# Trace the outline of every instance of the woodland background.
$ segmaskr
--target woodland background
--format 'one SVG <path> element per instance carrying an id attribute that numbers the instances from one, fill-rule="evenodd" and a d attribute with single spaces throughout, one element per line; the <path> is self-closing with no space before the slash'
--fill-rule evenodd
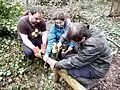
<path id="1" fill-rule="evenodd" d="M 40 6 L 41 8 L 44 12 L 44 17 L 47 24 L 47 29 L 51 28 L 52 21 L 51 19 L 54 12 L 61 9 L 68 13 L 71 17 L 72 22 L 77 22 L 81 21 L 83 22 L 99 28 L 104 32 L 110 44 L 113 55 L 113 61 L 110 69 L 106 76 L 99 84 L 95 86 L 90 90 L 120 90 L 120 38 L 120 0 L 0 0 L 0 90 L 52 90 L 53 86 L 52 76 L 54 75 L 51 70 L 47 68 L 45 63 L 44 65 L 42 61 L 36 59 L 36 60 L 33 64 L 33 62 L 29 60 L 25 60 L 24 57 L 23 53 L 20 47 L 19 41 L 17 39 L 17 22 L 18 20 L 25 10 L 29 9 L 32 6 Z M 61 79 L 61 84 L 60 82 L 59 90 L 67 90 L 65 82 Z"/>

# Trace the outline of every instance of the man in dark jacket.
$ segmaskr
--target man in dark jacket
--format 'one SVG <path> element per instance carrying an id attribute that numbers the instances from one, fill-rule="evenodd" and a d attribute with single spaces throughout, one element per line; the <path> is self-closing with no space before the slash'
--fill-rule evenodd
<path id="1" fill-rule="evenodd" d="M 92 85 L 97 82 L 98 79 L 103 78 L 109 69 L 110 67 L 111 61 L 110 48 L 106 39 L 101 31 L 93 28 L 89 28 L 89 30 L 84 24 L 80 23 L 75 25 L 67 32 L 67 37 L 68 39 L 77 43 L 79 44 L 76 47 L 76 53 L 72 54 L 68 54 L 60 61 L 59 62 L 50 58 L 47 60 L 46 61 L 50 66 L 54 68 L 65 69 L 69 72 L 68 73 L 76 79 L 87 88 L 88 88 Z"/>

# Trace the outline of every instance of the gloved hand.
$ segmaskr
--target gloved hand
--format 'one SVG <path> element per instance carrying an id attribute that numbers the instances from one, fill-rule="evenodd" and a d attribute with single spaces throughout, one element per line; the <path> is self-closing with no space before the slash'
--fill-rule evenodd
<path id="1" fill-rule="evenodd" d="M 39 58 L 41 58 L 41 51 L 37 45 L 35 48 L 33 48 L 34 55 Z"/>
<path id="2" fill-rule="evenodd" d="M 63 43 L 59 42 L 58 41 L 57 46 L 58 51 L 59 51 L 62 45 L 62 44 Z"/>
<path id="3" fill-rule="evenodd" d="M 41 44 L 41 49 L 42 53 L 44 53 L 46 49 L 46 44 Z"/>
<path id="4" fill-rule="evenodd" d="M 46 62 L 50 65 L 50 66 L 53 71 L 54 67 L 54 66 L 58 61 L 55 60 L 50 58 L 50 56 Z"/>
<path id="5" fill-rule="evenodd" d="M 47 61 L 49 57 L 48 55 L 44 55 L 43 58 L 43 59 L 47 64 Z"/>

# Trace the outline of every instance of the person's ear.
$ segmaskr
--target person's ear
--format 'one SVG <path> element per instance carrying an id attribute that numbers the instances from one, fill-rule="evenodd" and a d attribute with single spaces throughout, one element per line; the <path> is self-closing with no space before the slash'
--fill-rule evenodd
<path id="1" fill-rule="evenodd" d="M 81 41 L 81 43 L 85 41 L 86 39 L 86 37 L 83 37 Z"/>

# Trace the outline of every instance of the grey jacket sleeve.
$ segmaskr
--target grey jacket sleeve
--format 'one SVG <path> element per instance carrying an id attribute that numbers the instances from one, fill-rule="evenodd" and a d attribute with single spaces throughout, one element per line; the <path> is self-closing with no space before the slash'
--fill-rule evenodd
<path id="1" fill-rule="evenodd" d="M 61 37 L 59 40 L 59 42 L 63 43 L 67 38 L 67 32 L 69 31 L 66 31 Z"/>
<path id="2" fill-rule="evenodd" d="M 67 33 L 69 30 L 71 26 L 72 28 L 73 24 L 69 19 L 65 22 L 67 22 L 66 29 L 65 27 L 65 32 L 61 37 L 59 40 L 59 42 L 63 43 L 67 38 Z"/>
<path id="3" fill-rule="evenodd" d="M 90 40 L 91 42 L 88 41 L 88 42 L 84 44 L 84 47 L 80 49 L 80 47 L 77 54 L 73 56 L 68 57 L 70 58 L 64 59 L 55 64 L 56 69 L 57 68 L 59 68 L 62 69 L 60 68 L 69 69 L 74 67 L 79 68 L 91 63 L 96 60 L 99 56 L 100 53 L 102 49 L 102 44 L 97 42 L 101 42 L 98 40 L 94 40 L 92 43 L 92 40 Z"/>

